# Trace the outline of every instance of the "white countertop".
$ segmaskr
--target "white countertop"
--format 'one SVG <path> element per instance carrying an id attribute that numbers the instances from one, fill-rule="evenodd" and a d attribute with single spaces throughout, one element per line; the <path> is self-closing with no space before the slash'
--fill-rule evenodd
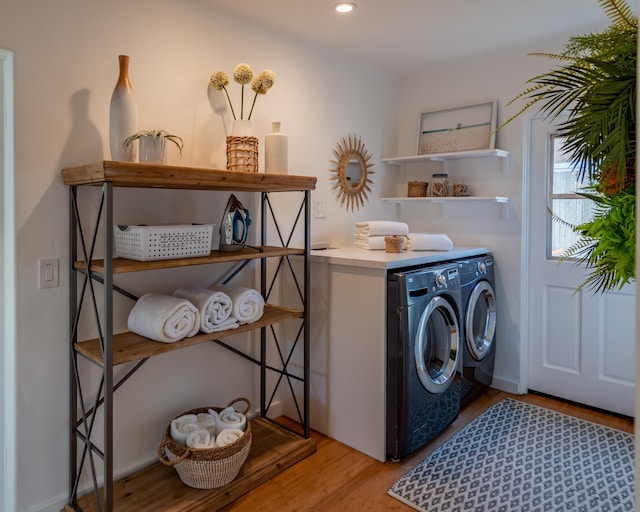
<path id="1" fill-rule="evenodd" d="M 400 253 L 388 253 L 383 250 L 371 250 L 348 246 L 350 247 L 314 250 L 310 251 L 312 262 L 323 262 L 327 263 L 384 270 L 437 262 L 479 255 L 491 252 L 489 247 L 455 247 L 450 251 L 404 251 Z"/>

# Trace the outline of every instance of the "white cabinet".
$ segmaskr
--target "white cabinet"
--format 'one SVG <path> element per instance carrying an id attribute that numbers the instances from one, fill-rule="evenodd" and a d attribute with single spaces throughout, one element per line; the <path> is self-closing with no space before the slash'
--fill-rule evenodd
<path id="1" fill-rule="evenodd" d="M 349 248 L 311 251 L 311 301 L 313 305 L 311 312 L 312 333 L 310 343 L 310 378 L 311 428 L 381 461 L 386 461 L 386 399 L 387 273 L 392 270 L 471 256 L 488 252 L 488 247 L 458 247 L 451 251 L 406 251 L 402 253 L 391 253 Z"/>
<path id="2" fill-rule="evenodd" d="M 408 164 L 431 162 L 442 162 L 441 172 L 449 173 L 450 169 L 449 162 L 466 159 L 491 158 L 501 160 L 502 173 L 506 175 L 509 171 L 510 157 L 509 152 L 499 149 L 485 149 L 481 150 L 475 150 L 432 154 L 381 159 L 385 163 L 396 166 L 402 169 Z M 471 202 L 495 202 L 502 206 L 502 217 L 508 220 L 509 206 L 509 198 L 501 195 L 456 197 L 451 196 L 443 197 L 407 197 L 403 196 L 381 197 L 381 200 L 398 204 L 398 215 L 403 216 L 403 204 L 410 202 L 434 202 L 442 205 L 442 214 L 446 217 L 448 204 L 456 201 Z"/>

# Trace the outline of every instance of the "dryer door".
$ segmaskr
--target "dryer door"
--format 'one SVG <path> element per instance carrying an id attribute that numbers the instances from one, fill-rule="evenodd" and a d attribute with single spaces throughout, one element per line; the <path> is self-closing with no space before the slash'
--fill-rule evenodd
<path id="1" fill-rule="evenodd" d="M 483 360 L 490 352 L 495 337 L 496 315 L 496 305 L 495 296 L 493 288 L 489 282 L 482 280 L 477 283 L 470 295 L 466 310 L 465 325 L 465 334 L 467 347 L 472 357 L 477 361 Z"/>
<path id="2" fill-rule="evenodd" d="M 428 304 L 421 316 L 416 334 L 414 349 L 415 364 L 419 379 L 426 390 L 433 394 L 441 394 L 448 388 L 453 381 L 458 367 L 458 358 L 462 356 L 459 347 L 459 327 L 455 311 L 449 302 L 441 296 L 436 296 Z"/>

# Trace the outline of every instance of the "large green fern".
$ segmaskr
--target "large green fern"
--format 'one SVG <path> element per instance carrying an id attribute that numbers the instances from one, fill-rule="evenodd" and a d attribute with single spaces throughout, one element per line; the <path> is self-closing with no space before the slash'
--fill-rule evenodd
<path id="1" fill-rule="evenodd" d="M 576 258 L 579 263 L 584 263 L 592 272 L 578 289 L 586 286 L 597 292 L 604 292 L 616 288 L 620 288 L 631 281 L 635 276 L 635 241 L 636 231 L 635 191 L 633 186 L 612 196 L 584 193 L 580 194 L 596 202 L 594 218 L 589 222 L 573 227 L 582 237 L 565 251 L 559 261 Z"/>
<path id="2" fill-rule="evenodd" d="M 548 119 L 553 120 L 562 114 L 568 114 L 567 119 L 560 124 L 558 135 L 564 138 L 563 150 L 575 166 L 578 181 L 589 181 L 595 184 L 595 194 L 588 197 L 596 202 L 598 211 L 593 222 L 574 227 L 583 238 L 565 254 L 564 260 L 578 256 L 594 271 L 585 283 L 599 291 L 605 291 L 625 283 L 635 276 L 635 202 L 632 217 L 620 217 L 630 214 L 630 201 L 635 199 L 636 153 L 636 82 L 638 21 L 625 0 L 598 0 L 612 23 L 603 32 L 571 37 L 561 54 L 535 53 L 530 55 L 548 58 L 559 62 L 561 66 L 527 80 L 527 88 L 507 104 L 522 100 L 526 102 L 518 112 L 500 125 L 499 129 L 534 106 Z"/>
<path id="3" fill-rule="evenodd" d="M 598 0 L 613 23 L 603 32 L 571 37 L 561 54 L 535 53 L 529 54 L 562 62 L 560 67 L 534 77 L 527 81 L 528 87 L 507 104 L 523 99 L 527 102 L 520 110 L 501 125 L 505 125 L 530 108 L 534 106 L 550 120 L 568 112 L 568 119 L 559 126 L 559 134 L 565 138 L 564 151 L 577 165 L 578 180 L 588 177 L 591 181 L 602 182 L 601 192 L 614 193 L 627 187 L 635 178 L 636 128 L 636 73 L 638 21 L 624 0 Z"/>

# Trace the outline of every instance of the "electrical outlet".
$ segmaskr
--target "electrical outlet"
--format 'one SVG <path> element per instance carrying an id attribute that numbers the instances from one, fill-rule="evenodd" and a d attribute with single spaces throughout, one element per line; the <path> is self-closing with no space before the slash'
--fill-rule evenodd
<path id="1" fill-rule="evenodd" d="M 59 287 L 59 258 L 53 258 L 51 259 L 40 259 L 38 263 L 39 289 Z"/>
<path id="2" fill-rule="evenodd" d="M 322 219 L 326 219 L 327 215 L 327 203 L 324 201 L 316 200 L 314 203 L 314 218 Z"/>

